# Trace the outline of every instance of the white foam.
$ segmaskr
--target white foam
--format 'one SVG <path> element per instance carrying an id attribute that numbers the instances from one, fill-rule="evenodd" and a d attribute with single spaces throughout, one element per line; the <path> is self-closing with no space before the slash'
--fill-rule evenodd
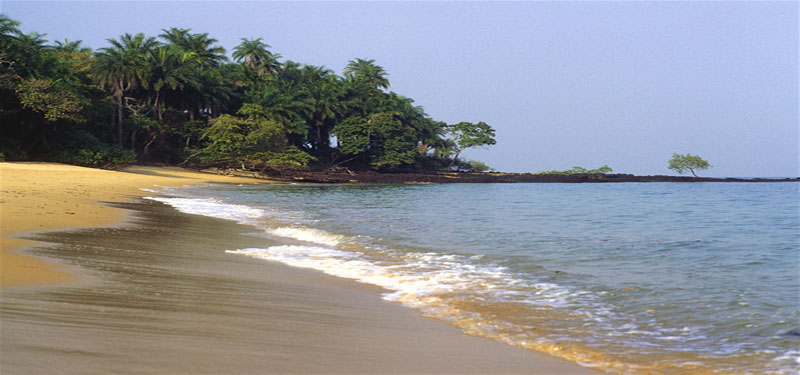
<path id="1" fill-rule="evenodd" d="M 529 303 L 532 296 L 522 291 L 531 287 L 543 296 L 534 301 L 539 304 L 553 304 L 559 299 L 566 299 L 568 293 L 552 284 L 529 285 L 516 278 L 503 267 L 490 264 L 471 264 L 468 257 L 453 254 L 419 253 L 399 254 L 395 257 L 374 257 L 364 254 L 317 246 L 282 245 L 265 248 L 252 248 L 226 251 L 230 253 L 240 254 L 294 266 L 318 270 L 330 275 L 351 279 L 379 286 L 389 290 L 382 298 L 422 310 L 427 313 L 436 314 L 451 308 L 445 295 L 461 294 L 488 301 L 501 301 L 512 300 Z"/>
<path id="2" fill-rule="evenodd" d="M 290 238 L 302 241 L 334 247 L 338 245 L 343 240 L 343 236 L 335 235 L 321 230 L 302 227 L 278 227 L 280 228 L 271 229 L 267 231 L 276 236 Z"/>
<path id="3" fill-rule="evenodd" d="M 145 199 L 149 199 L 167 204 L 182 212 L 187 213 L 208 216 L 223 219 L 232 220 L 243 223 L 252 223 L 257 219 L 264 217 L 266 214 L 264 210 L 259 209 L 243 205 L 230 204 L 221 202 L 212 198 L 189 198 L 167 197 L 145 197 Z"/>

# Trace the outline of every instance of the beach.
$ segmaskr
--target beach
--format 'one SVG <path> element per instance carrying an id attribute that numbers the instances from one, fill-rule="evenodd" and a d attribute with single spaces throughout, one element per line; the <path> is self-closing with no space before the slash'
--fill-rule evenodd
<path id="1" fill-rule="evenodd" d="M 57 283 L 71 280 L 76 277 L 66 268 L 44 262 L 36 258 L 22 255 L 14 251 L 22 247 L 33 245 L 31 241 L 9 237 L 26 232 L 82 227 L 94 227 L 112 224 L 123 220 L 125 215 L 123 210 L 100 204 L 100 202 L 120 201 L 143 194 L 142 188 L 155 188 L 159 186 L 179 186 L 209 182 L 254 183 L 259 181 L 253 179 L 195 172 L 178 168 L 130 167 L 120 171 L 103 170 L 58 164 L 27 162 L 23 163 L 0 163 L 0 188 L 2 204 L 0 219 L 2 226 L 2 271 L 0 275 L 0 285 L 4 287 L 26 285 L 36 285 Z"/>
<path id="2" fill-rule="evenodd" d="M 139 199 L 147 193 L 141 189 L 217 182 L 243 184 L 262 183 L 266 181 L 187 171 L 178 168 L 136 167 L 110 171 L 43 163 L 0 163 L 2 202 L 2 278 L 0 342 L 3 352 L 0 369 L 4 373 L 499 373 L 581 374 L 593 371 L 541 354 L 462 334 L 461 330 L 436 320 L 424 318 L 398 304 L 381 300 L 381 288 L 306 270 L 224 252 L 229 249 L 263 246 L 268 239 L 252 234 L 252 228 L 224 220 L 181 213 L 161 203 Z"/>

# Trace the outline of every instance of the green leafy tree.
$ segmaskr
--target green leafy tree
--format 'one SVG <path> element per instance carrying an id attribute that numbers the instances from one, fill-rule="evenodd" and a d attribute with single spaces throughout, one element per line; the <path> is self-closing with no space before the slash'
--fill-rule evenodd
<path id="1" fill-rule="evenodd" d="M 340 149 L 345 155 L 349 155 L 353 159 L 360 159 L 375 167 L 395 167 L 413 164 L 420 154 L 418 149 L 415 129 L 402 122 L 397 113 L 381 113 L 372 114 L 369 118 L 355 117 L 350 117 L 336 127 L 335 132 L 340 143 Z"/>
<path id="2" fill-rule="evenodd" d="M 675 171 L 680 174 L 683 174 L 687 170 L 691 172 L 694 177 L 698 177 L 694 170 L 704 170 L 712 167 L 709 162 L 697 156 L 689 154 L 683 155 L 674 153 L 668 163 L 668 168 Z"/>
<path id="3" fill-rule="evenodd" d="M 465 164 L 467 164 L 469 168 L 468 172 L 483 172 L 491 171 L 495 170 L 483 162 L 477 161 L 469 161 Z"/>
<path id="4" fill-rule="evenodd" d="M 20 82 L 17 88 L 20 102 L 24 107 L 40 114 L 46 122 L 51 123 L 61 120 L 65 120 L 78 123 L 86 121 L 81 114 L 83 107 L 78 97 L 73 93 L 69 91 L 58 87 L 53 81 L 45 79 L 29 79 Z"/>
<path id="5" fill-rule="evenodd" d="M 553 170 L 541 172 L 537 174 L 563 174 L 567 175 L 574 174 L 604 174 L 613 172 L 612 168 L 606 165 L 604 165 L 595 169 L 587 169 L 579 166 L 575 166 L 570 169 L 566 170 Z"/>
<path id="6" fill-rule="evenodd" d="M 460 154 L 463 150 L 469 148 L 496 144 L 495 135 L 495 130 L 490 126 L 483 122 L 474 123 L 466 122 L 460 122 L 456 124 L 446 126 L 446 133 L 452 137 L 453 141 L 453 151 L 455 152 L 449 167 L 452 167 Z"/>
<path id="7" fill-rule="evenodd" d="M 237 163 L 244 169 L 248 155 L 259 152 L 263 152 L 277 148 L 283 133 L 282 127 L 276 122 L 260 118 L 246 118 L 230 115 L 222 115 L 210 121 L 210 126 L 203 135 L 203 138 L 212 142 L 198 153 L 202 161 L 221 163 Z"/>

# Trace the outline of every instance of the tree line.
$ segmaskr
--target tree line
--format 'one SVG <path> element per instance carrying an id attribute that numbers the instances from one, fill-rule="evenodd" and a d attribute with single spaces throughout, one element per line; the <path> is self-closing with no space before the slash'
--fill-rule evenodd
<path id="1" fill-rule="evenodd" d="M 170 28 L 153 37 L 138 33 L 107 40 L 110 46 L 94 50 L 82 46 L 80 41 L 63 40 L 48 44 L 44 34 L 20 32 L 20 23 L 0 13 L 0 125 L 3 135 L 0 139 L 0 157 L 9 160 L 46 160 L 93 166 L 122 164 L 130 162 L 210 165 L 262 170 L 307 167 L 322 169 L 339 166 L 355 169 L 400 170 L 488 170 L 484 163 L 464 161 L 458 158 L 465 148 L 495 144 L 495 130 L 485 122 L 448 124 L 432 119 L 410 98 L 391 92 L 387 72 L 372 59 L 351 59 L 340 76 L 325 67 L 286 61 L 263 40 L 242 38 L 228 59 L 225 49 L 206 33 L 195 33 L 190 29 Z"/>

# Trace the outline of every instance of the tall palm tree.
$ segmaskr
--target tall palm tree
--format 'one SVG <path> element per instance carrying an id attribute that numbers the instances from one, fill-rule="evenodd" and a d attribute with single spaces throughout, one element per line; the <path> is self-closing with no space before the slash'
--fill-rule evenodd
<path id="1" fill-rule="evenodd" d="M 341 102 L 340 100 L 343 93 L 342 87 L 335 74 L 328 68 L 305 65 L 301 71 L 309 91 L 310 97 L 313 101 L 313 105 L 311 121 L 315 131 L 310 135 L 311 143 L 314 149 L 319 150 L 330 148 L 330 133 L 337 120 L 342 110 Z"/>
<path id="2" fill-rule="evenodd" d="M 227 60 L 225 48 L 220 46 L 214 46 L 218 41 L 213 38 L 209 38 L 208 33 L 199 33 L 193 34 L 190 29 L 171 28 L 161 30 L 165 33 L 158 35 L 170 43 L 179 47 L 185 51 L 194 53 L 197 61 L 204 67 L 218 67 L 223 61 Z"/>
<path id="3" fill-rule="evenodd" d="M 102 48 L 96 57 L 96 61 L 93 68 L 93 76 L 99 86 L 112 94 L 115 98 L 117 111 L 115 121 L 112 119 L 111 127 L 113 136 L 122 148 L 123 144 L 124 97 L 126 93 L 138 87 L 148 88 L 148 83 L 149 66 L 146 59 L 146 50 L 155 45 L 153 38 L 144 39 L 144 35 L 140 33 L 135 36 L 128 34 L 123 35 L 119 41 L 111 39 L 108 40 L 112 47 Z"/>
<path id="4" fill-rule="evenodd" d="M 281 67 L 277 60 L 282 56 L 273 53 L 268 50 L 271 46 L 263 42 L 262 38 L 252 39 L 241 38 L 242 42 L 234 48 L 232 55 L 235 61 L 240 62 L 252 69 L 256 69 L 261 72 L 265 72 L 269 74 L 274 74 Z"/>
<path id="5" fill-rule="evenodd" d="M 154 102 L 158 119 L 162 120 L 164 99 L 162 95 L 162 89 L 167 88 L 174 90 L 182 90 L 186 85 L 190 85 L 196 88 L 200 85 L 196 77 L 197 71 L 195 68 L 196 61 L 194 53 L 185 51 L 173 45 L 167 45 L 158 47 L 149 51 L 148 55 L 149 73 L 149 84 L 154 92 Z"/>
<path id="6" fill-rule="evenodd" d="M 64 41 L 55 41 L 55 47 L 54 45 L 55 50 L 59 52 L 70 53 L 78 53 L 76 52 L 84 53 L 91 52 L 91 49 L 87 47 L 81 47 L 82 41 L 83 40 L 71 41 L 68 39 L 64 39 Z"/>
<path id="7" fill-rule="evenodd" d="M 388 73 L 382 67 L 375 64 L 375 60 L 371 59 L 362 59 L 358 58 L 350 61 L 344 70 L 344 74 L 347 79 L 363 82 L 373 88 L 381 88 L 386 89 L 390 86 L 388 78 L 387 79 Z"/>
<path id="8" fill-rule="evenodd" d="M 148 51 L 160 45 L 160 43 L 153 37 L 147 37 L 142 33 L 138 33 L 134 35 L 127 33 L 119 37 L 119 40 L 109 39 L 108 40 L 112 47 L 117 49 L 129 51 L 133 53 L 137 53 L 143 55 L 147 55 Z"/>
<path id="9" fill-rule="evenodd" d="M 20 26 L 20 22 L 17 21 L 10 18 L 4 14 L 0 14 L 0 47 L 2 52 L 7 48 L 9 48 L 10 43 L 17 39 L 21 33 L 18 27 Z"/>

